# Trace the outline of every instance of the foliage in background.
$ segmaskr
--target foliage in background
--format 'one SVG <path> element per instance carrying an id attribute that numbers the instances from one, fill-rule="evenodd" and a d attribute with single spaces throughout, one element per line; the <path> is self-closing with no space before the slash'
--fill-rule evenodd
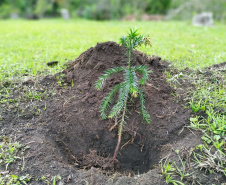
<path id="1" fill-rule="evenodd" d="M 108 19 L 118 19 L 123 17 L 124 16 L 132 14 L 142 14 L 146 13 L 151 14 L 165 14 L 169 8 L 170 6 L 171 0 L 157 0 L 159 1 L 151 0 L 91 0 L 86 0 L 87 3 L 83 3 L 83 4 L 84 5 L 79 7 L 78 15 L 84 17 L 84 18 L 101 20 Z"/>
<path id="2" fill-rule="evenodd" d="M 219 20 L 226 20 L 226 0 L 207 0 L 209 1 L 203 0 L 198 1 L 194 0 L 138 0 L 1 0 L 0 5 L 0 18 L 9 18 L 12 13 L 18 13 L 21 17 L 32 18 L 53 17 L 60 16 L 60 10 L 63 8 L 68 8 L 72 16 L 79 16 L 88 19 L 103 20 L 116 19 L 120 19 L 125 16 L 132 14 L 139 18 L 140 15 L 145 14 L 165 14 L 170 13 L 166 18 L 173 19 L 181 19 L 186 20 L 191 19 L 194 14 L 199 13 L 205 11 L 209 11 L 213 12 L 215 18 Z"/>
<path id="3" fill-rule="evenodd" d="M 27 18 L 41 18 L 44 16 L 55 16 L 59 15 L 59 10 L 60 6 L 65 6 L 65 4 L 60 0 L 1 0 L 0 5 L 0 12 L 4 12 L 4 14 L 0 13 L 0 18 L 9 18 L 12 13 L 16 13 L 20 16 Z"/>
<path id="4" fill-rule="evenodd" d="M 91 19 L 101 20 L 112 19 L 116 19 L 121 18 L 126 15 L 133 14 L 145 13 L 154 14 L 165 14 L 169 8 L 171 0 L 157 0 L 159 1 L 151 0 L 2 0 L 0 3 L 0 18 L 9 18 L 11 13 L 19 13 L 23 17 L 31 18 L 35 16 L 35 17 L 40 18 L 44 16 L 60 16 L 60 8 L 65 8 L 69 9 L 72 15 L 77 15 L 84 18 Z"/>
<path id="5" fill-rule="evenodd" d="M 168 17 L 172 19 L 187 20 L 191 19 L 195 14 L 203 12 L 213 12 L 214 18 L 218 20 L 226 20 L 226 1 L 224 0 L 198 0 L 200 1 L 194 0 L 172 0 L 170 9 Z"/>
<path id="6" fill-rule="evenodd" d="M 60 10 L 63 8 L 68 8 L 72 16 L 79 16 L 88 19 L 103 20 L 116 19 L 120 19 L 125 16 L 132 14 L 139 18 L 143 14 L 167 14 L 168 12 L 167 18 L 172 19 L 180 19 L 187 20 L 191 19 L 194 14 L 199 13 L 205 11 L 209 11 L 213 12 L 215 18 L 219 20 L 226 20 L 226 0 L 207 0 L 209 1 L 203 0 L 198 1 L 194 0 L 139 0 L 1 0 L 0 5 L 0 18 L 9 18 L 12 13 L 18 13 L 21 17 L 32 18 L 53 17 L 60 16 Z"/>

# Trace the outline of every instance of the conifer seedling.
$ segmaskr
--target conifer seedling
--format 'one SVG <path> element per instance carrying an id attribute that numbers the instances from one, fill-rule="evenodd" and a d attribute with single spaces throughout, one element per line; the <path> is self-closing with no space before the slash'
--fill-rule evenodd
<path id="1" fill-rule="evenodd" d="M 131 52 L 139 46 L 143 45 L 147 46 L 151 46 L 151 41 L 149 36 L 145 35 L 139 34 L 137 29 L 131 29 L 126 37 L 120 37 L 120 44 L 125 47 L 128 51 L 128 63 L 127 67 L 116 67 L 106 70 L 103 75 L 99 77 L 98 82 L 97 80 L 95 86 L 98 90 L 102 89 L 108 77 L 116 73 L 123 73 L 123 82 L 113 87 L 107 95 L 103 100 L 100 107 L 101 118 L 104 119 L 110 118 L 115 120 L 115 125 L 109 130 L 111 130 L 119 124 L 118 129 L 118 140 L 116 148 L 114 153 L 113 160 L 116 159 L 120 145 L 123 129 L 123 127 L 126 123 L 125 118 L 126 120 L 126 113 L 128 112 L 127 107 L 127 102 L 133 98 L 139 98 L 140 102 L 141 114 L 145 122 L 150 123 L 150 116 L 146 109 L 145 105 L 145 99 L 142 87 L 146 82 L 151 71 L 147 67 L 143 65 L 137 66 L 131 66 Z M 114 102 L 114 97 L 118 94 L 118 98 L 115 104 L 112 106 L 110 105 Z M 138 73 L 142 76 L 139 80 L 137 73 Z"/>

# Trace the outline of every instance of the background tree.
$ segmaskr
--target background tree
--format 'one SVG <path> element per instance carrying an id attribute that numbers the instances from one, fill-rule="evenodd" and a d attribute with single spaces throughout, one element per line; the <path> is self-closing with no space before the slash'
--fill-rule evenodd
<path id="1" fill-rule="evenodd" d="M 204 11 L 209 11 L 213 12 L 215 19 L 222 20 L 226 20 L 226 1 L 224 0 L 181 0 L 0 0 L 0 18 L 9 18 L 11 13 L 15 12 L 19 13 L 22 17 L 30 17 L 34 15 L 40 18 L 47 16 L 60 16 L 60 8 L 68 8 L 72 15 L 81 17 L 89 19 L 104 20 L 115 19 L 120 19 L 125 16 L 132 14 L 136 15 L 149 14 L 160 14 L 165 15 L 170 12 L 168 18 L 176 19 L 180 19 L 191 20 L 192 16 L 197 13 Z"/>

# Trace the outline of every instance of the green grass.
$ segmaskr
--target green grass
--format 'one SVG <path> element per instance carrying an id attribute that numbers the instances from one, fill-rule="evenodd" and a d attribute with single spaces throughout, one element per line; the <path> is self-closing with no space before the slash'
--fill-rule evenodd
<path id="1" fill-rule="evenodd" d="M 130 27 L 138 27 L 141 33 L 149 33 L 153 42 L 153 48 L 139 48 L 150 55 L 156 55 L 160 56 L 164 59 L 171 60 L 178 67 L 185 67 L 198 68 L 221 62 L 226 61 L 226 46 L 225 42 L 226 34 L 226 25 L 217 24 L 212 28 L 193 27 L 189 22 L 122 22 L 118 21 L 102 22 L 80 20 L 76 20 L 65 21 L 58 19 L 56 20 L 43 20 L 39 21 L 17 20 L 0 20 L 0 81 L 9 78 L 26 74 L 32 75 L 54 73 L 61 70 L 64 63 L 77 57 L 87 49 L 99 42 L 109 41 L 109 40 L 118 42 L 120 37 L 127 34 Z M 46 63 L 55 60 L 59 61 L 59 66 L 52 68 L 47 67 Z"/>
<path id="2" fill-rule="evenodd" d="M 225 143 L 226 139 L 226 96 L 225 83 L 226 75 L 223 71 L 219 71 L 215 70 L 209 79 L 204 77 L 200 73 L 200 79 L 193 80 L 196 85 L 196 89 L 191 92 L 191 97 L 190 105 L 191 109 L 195 112 L 204 112 L 208 116 L 205 118 L 201 116 L 196 116 L 195 118 L 191 118 L 191 128 L 199 130 L 203 132 L 203 138 L 202 136 L 203 141 L 210 145 L 212 145 L 224 155 L 226 154 L 226 147 Z M 225 174 L 226 176 L 226 171 Z"/>
<path id="3" fill-rule="evenodd" d="M 225 66 L 218 67 L 216 68 L 212 68 L 208 70 L 196 70 L 190 71 L 184 70 L 180 71 L 176 74 L 171 75 L 170 71 L 165 71 L 166 78 L 170 85 L 176 89 L 185 88 L 185 92 L 186 96 L 183 100 L 189 102 L 184 106 L 193 110 L 194 114 L 190 119 L 190 123 L 187 127 L 198 130 L 202 133 L 201 139 L 203 140 L 203 144 L 197 145 L 193 150 L 191 154 L 194 164 L 195 168 L 204 169 L 210 173 L 220 173 L 226 176 L 226 94 L 225 85 L 226 75 Z"/>
<path id="4" fill-rule="evenodd" d="M 153 43 L 153 48 L 138 48 L 150 55 L 156 55 L 160 56 L 164 59 L 172 61 L 175 66 L 179 68 L 189 67 L 195 69 L 201 68 L 226 61 L 226 46 L 225 42 L 226 34 L 226 25 L 217 24 L 212 28 L 193 27 L 190 23 L 186 22 L 122 22 L 118 21 L 106 22 L 100 22 L 80 20 L 72 20 L 68 21 L 58 20 L 44 20 L 40 21 L 12 20 L 6 21 L 0 20 L 0 82 L 17 77 L 21 77 L 25 73 L 28 75 L 39 75 L 53 73 L 60 71 L 66 62 L 77 57 L 88 48 L 95 46 L 97 42 L 112 41 L 118 42 L 120 37 L 127 34 L 130 27 L 138 27 L 141 33 L 147 33 L 151 35 Z M 175 88 L 181 87 L 177 79 L 186 77 L 196 87 L 188 90 L 188 99 L 191 103 L 187 105 L 195 112 L 205 112 L 206 117 L 199 116 L 195 116 L 191 118 L 190 128 L 202 131 L 204 144 L 197 145 L 196 149 L 201 151 L 197 153 L 193 152 L 193 157 L 196 159 L 197 167 L 201 168 L 205 167 L 207 170 L 220 172 L 226 175 L 225 160 L 226 144 L 225 146 L 226 134 L 226 112 L 225 69 L 213 71 L 211 77 L 206 77 L 203 71 L 182 74 L 182 73 L 172 76 L 171 73 L 166 71 L 167 82 Z M 162 167 L 167 183 L 183 184 L 172 178 L 172 175 L 167 172 L 168 165 L 166 161 Z M 10 92 L 7 88 L 3 88 L 4 92 L 0 103 L 15 103 L 17 99 L 11 99 Z M 0 156 L 11 156 L 9 145 L 4 145 L 0 141 Z M 40 99 L 42 95 L 28 91 L 25 95 L 27 99 Z M 7 162 L 14 162 L 14 157 L 1 157 L 0 163 L 10 164 Z M 47 67 L 46 63 L 55 60 L 59 61 L 59 66 L 52 68 Z M 9 179 L 15 181 L 23 177 L 9 176 Z M 179 171 L 184 177 L 185 170 L 183 164 L 183 171 Z M 46 181 L 44 176 L 39 180 Z M 211 161 L 221 161 L 216 164 Z M 0 176 L 0 184 L 1 182 L 3 177 Z M 13 161 L 4 162 L 9 159 Z M 177 173 L 175 167 L 173 172 Z M 58 83 L 61 84 L 60 77 Z"/>

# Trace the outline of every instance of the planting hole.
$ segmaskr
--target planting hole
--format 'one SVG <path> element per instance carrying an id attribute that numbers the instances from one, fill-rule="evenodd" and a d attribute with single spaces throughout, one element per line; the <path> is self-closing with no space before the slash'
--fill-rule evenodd
<path id="1" fill-rule="evenodd" d="M 143 130 L 142 134 L 134 131 L 130 133 L 129 131 L 125 131 L 122 136 L 122 141 L 117 159 L 117 161 L 113 161 L 112 159 L 117 141 L 117 129 L 110 132 L 106 130 L 99 130 L 95 133 L 88 132 L 72 133 L 62 138 L 62 132 L 60 136 L 62 139 L 58 137 L 57 141 L 57 145 L 61 152 L 64 157 L 69 164 L 74 165 L 78 168 L 87 169 L 94 167 L 113 172 L 117 171 L 124 174 L 125 173 L 138 174 L 144 173 L 153 168 L 153 165 L 157 164 L 159 159 L 159 153 L 155 145 L 151 141 L 153 142 L 153 138 L 145 134 L 148 133 Z M 142 125 L 143 128 L 148 126 Z M 75 137 L 70 137 L 74 135 Z"/>

